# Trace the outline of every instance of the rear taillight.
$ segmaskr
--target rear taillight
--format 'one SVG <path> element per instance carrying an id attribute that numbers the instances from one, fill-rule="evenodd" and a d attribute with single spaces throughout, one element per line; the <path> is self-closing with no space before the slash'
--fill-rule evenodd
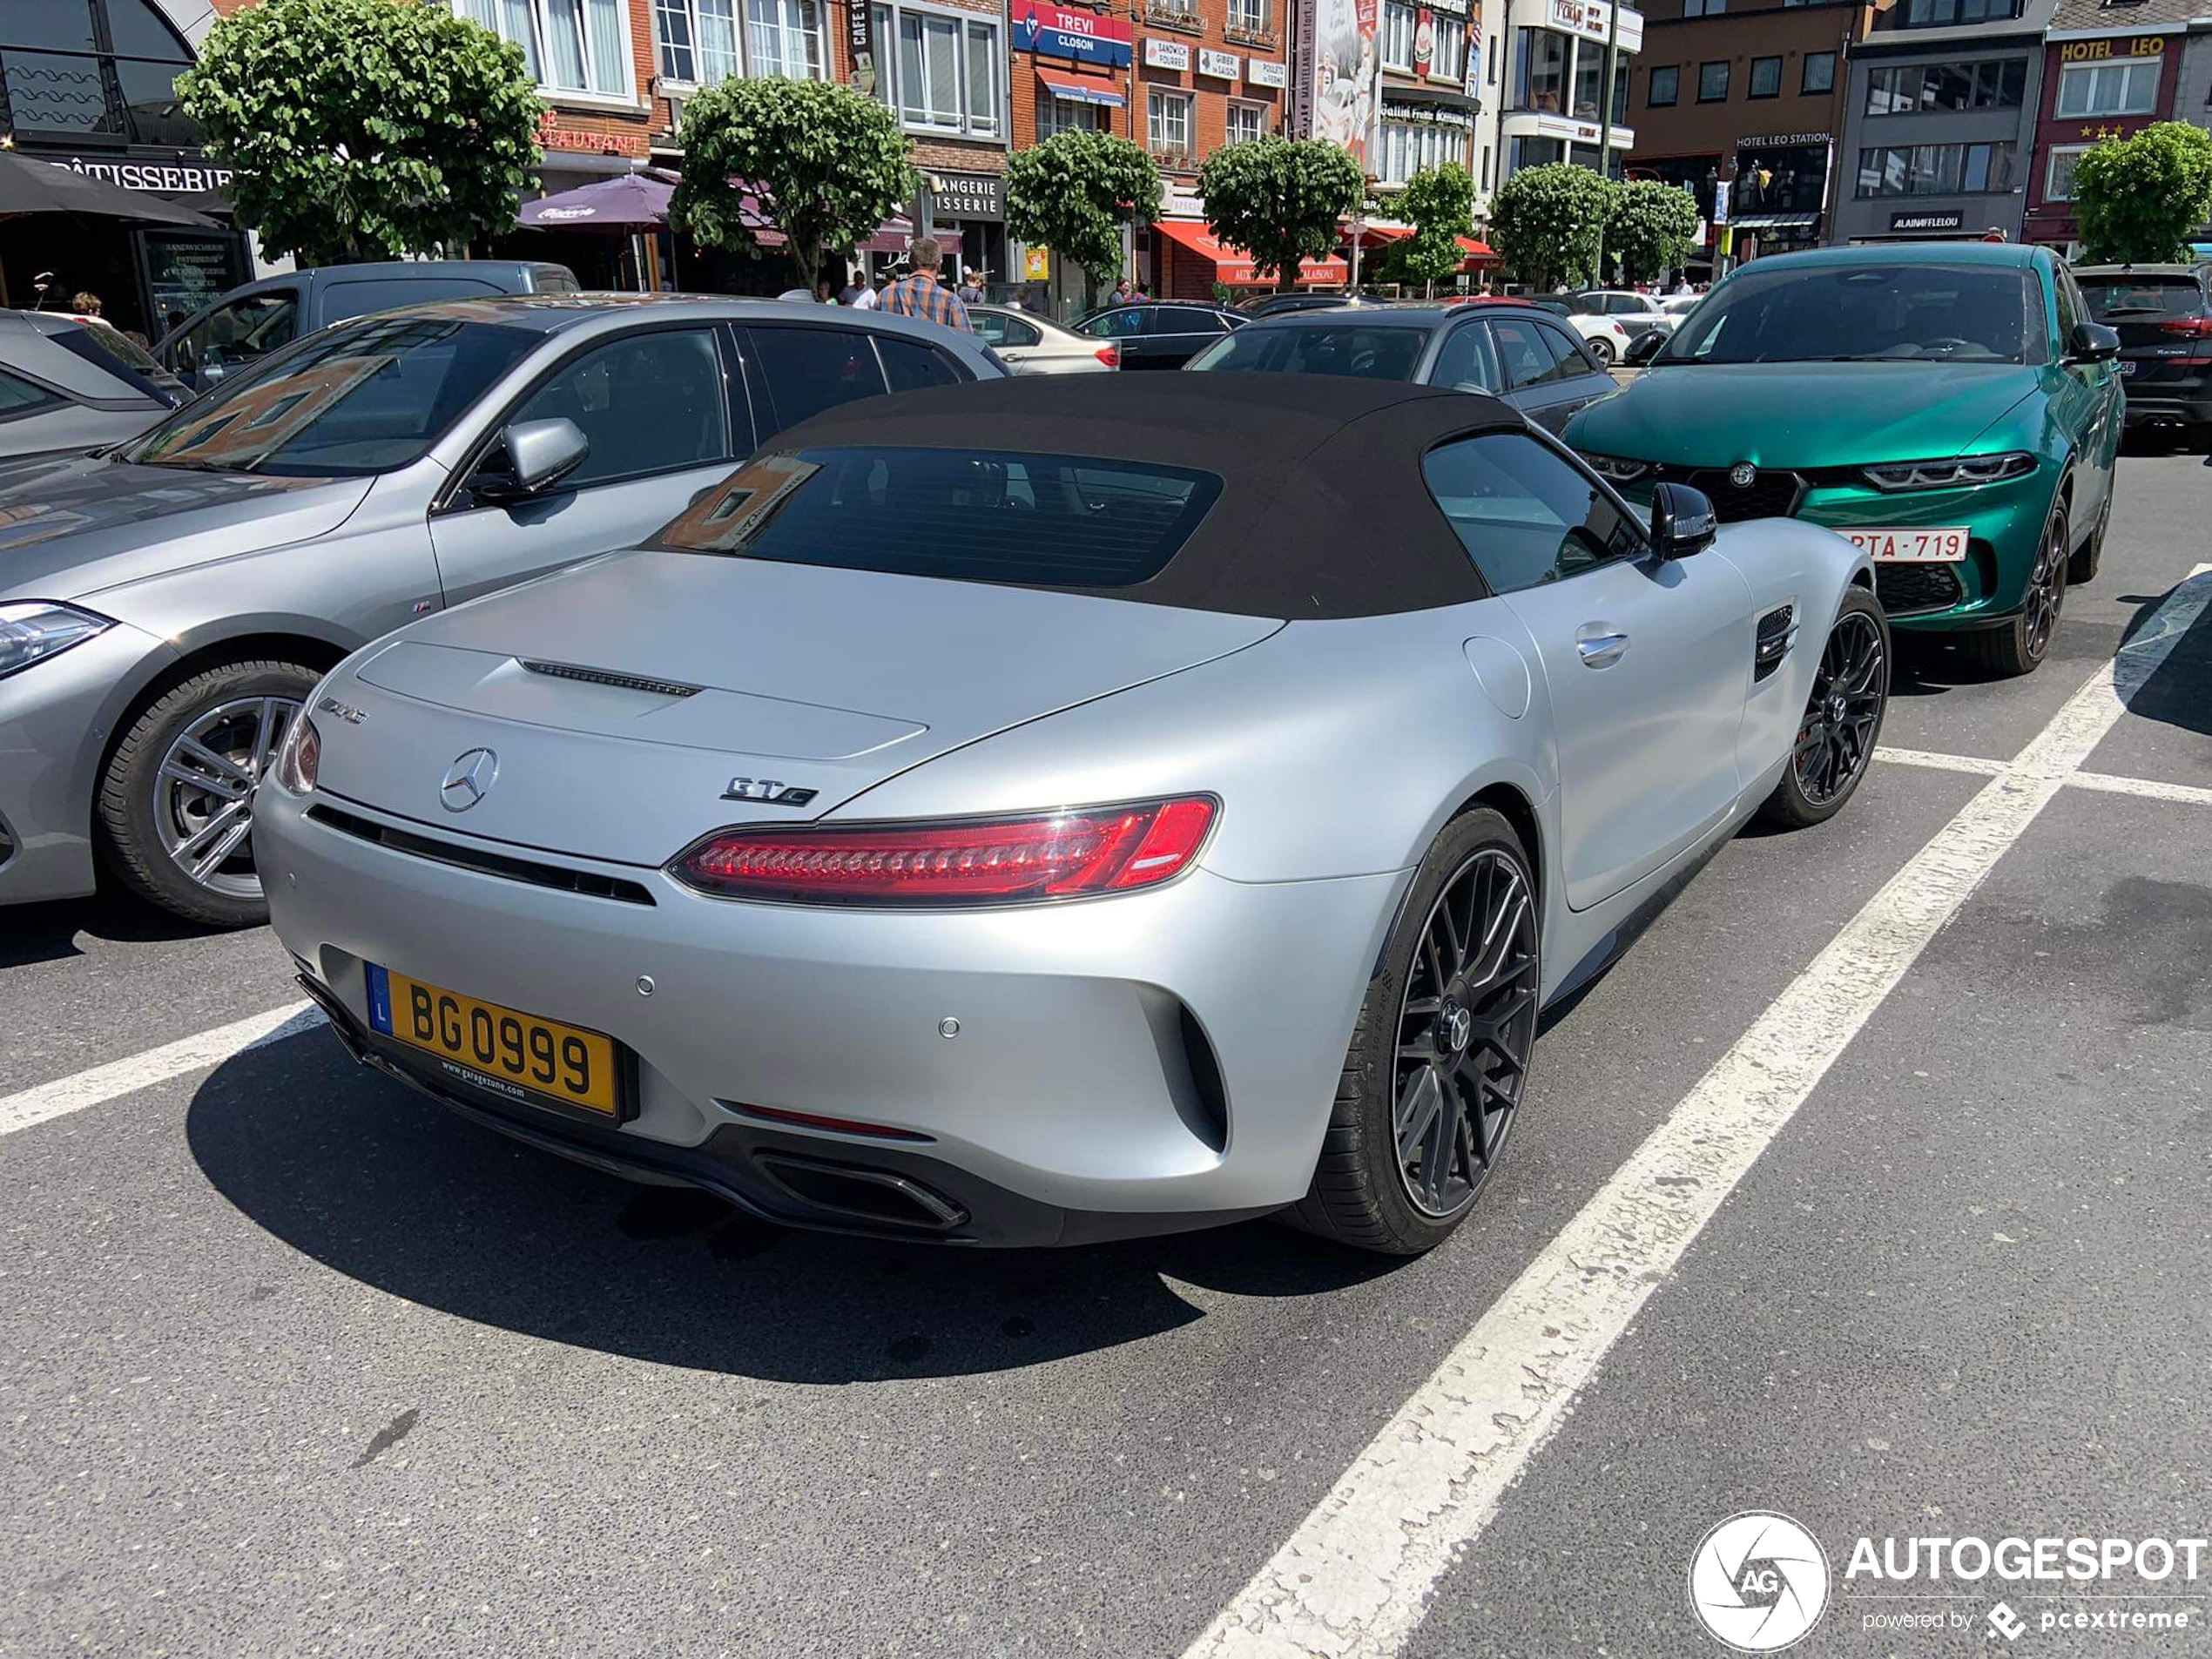
<path id="1" fill-rule="evenodd" d="M 2200 315 L 2164 320 L 2156 326 L 2161 334 L 2195 338 L 2212 337 L 2212 316 Z"/>
<path id="2" fill-rule="evenodd" d="M 1098 361 L 1109 368 L 1119 368 L 1119 354 L 1117 346 L 1109 344 L 1097 348 L 1095 354 Z"/>
<path id="3" fill-rule="evenodd" d="M 789 829 L 734 828 L 716 832 L 682 853 L 668 867 L 679 880 L 716 896 L 805 903 L 875 906 L 1023 903 L 1129 891 L 1165 882 L 1194 862 L 1217 813 L 1213 797 L 1201 796 L 1015 817 Z"/>

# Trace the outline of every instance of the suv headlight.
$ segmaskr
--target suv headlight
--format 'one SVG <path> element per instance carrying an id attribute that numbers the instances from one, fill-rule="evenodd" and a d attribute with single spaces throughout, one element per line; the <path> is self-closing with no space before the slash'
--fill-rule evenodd
<path id="1" fill-rule="evenodd" d="M 30 601 L 0 604 L 0 678 L 100 633 L 113 624 L 110 618 L 56 602 Z"/>
<path id="2" fill-rule="evenodd" d="M 1973 487 L 2023 475 L 2035 469 L 2038 457 L 2028 452 L 2008 452 L 1996 455 L 1890 463 L 1863 468 L 1864 476 L 1878 489 L 1893 492 L 1934 489 Z"/>
<path id="3" fill-rule="evenodd" d="M 1652 471 L 1652 463 L 1627 458 L 1586 453 L 1581 458 L 1603 478 L 1617 484 L 1633 482 Z"/>

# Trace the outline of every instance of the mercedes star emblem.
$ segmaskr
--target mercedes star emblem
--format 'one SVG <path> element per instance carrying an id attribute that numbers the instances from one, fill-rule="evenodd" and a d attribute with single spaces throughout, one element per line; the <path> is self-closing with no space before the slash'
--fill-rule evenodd
<path id="1" fill-rule="evenodd" d="M 1756 479 L 1756 470 L 1749 462 L 1739 462 L 1731 467 L 1728 475 L 1730 482 L 1735 488 L 1744 489 L 1750 487 Z"/>
<path id="2" fill-rule="evenodd" d="M 439 786 L 439 799 L 448 811 L 458 813 L 470 809 L 486 796 L 496 778 L 499 760 L 494 750 L 480 747 L 462 752 L 447 770 Z"/>

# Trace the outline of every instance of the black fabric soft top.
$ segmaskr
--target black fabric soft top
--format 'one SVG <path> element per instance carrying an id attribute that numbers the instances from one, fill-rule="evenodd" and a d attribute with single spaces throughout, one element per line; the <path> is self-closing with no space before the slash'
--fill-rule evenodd
<path id="1" fill-rule="evenodd" d="M 1464 603 L 1487 596 L 1480 575 L 1424 482 L 1421 459 L 1439 442 L 1486 429 L 1526 429 L 1521 415 L 1497 400 L 1450 390 L 1344 377 L 1229 373 L 1037 376 L 964 383 L 843 404 L 779 434 L 766 454 L 847 445 L 1010 451 L 1162 464 L 1210 472 L 1223 480 L 1222 495 L 1179 552 L 1157 577 L 1134 586 L 1078 590 L 1121 600 L 1292 620 L 1374 617 Z"/>

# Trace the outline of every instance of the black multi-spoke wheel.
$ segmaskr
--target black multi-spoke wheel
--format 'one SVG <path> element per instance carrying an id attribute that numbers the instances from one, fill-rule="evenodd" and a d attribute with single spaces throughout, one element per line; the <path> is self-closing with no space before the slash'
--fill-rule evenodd
<path id="1" fill-rule="evenodd" d="M 1285 1216 L 1300 1226 L 1367 1249 L 1414 1254 L 1440 1244 L 1464 1219 L 1496 1165 L 1525 1094 L 1539 1008 L 1541 914 L 1529 858 L 1514 830 L 1498 812 L 1480 807 L 1448 824 L 1415 874 L 1359 1013 L 1334 1109 L 1307 1197 Z"/>
<path id="2" fill-rule="evenodd" d="M 1968 658 L 1987 672 L 2016 677 L 2033 671 L 2047 658 L 2060 617 L 2071 558 L 2070 519 L 2064 501 L 2054 503 L 2032 567 L 2020 610 L 2001 625 L 1975 630 L 1961 637 Z"/>
<path id="3" fill-rule="evenodd" d="M 1878 603 L 1865 589 L 1848 588 L 1815 665 L 1811 686 L 1782 778 L 1761 809 L 1763 816 L 1790 827 L 1805 827 L 1824 821 L 1839 811 L 1863 779 L 1875 749 L 1885 712 L 1891 678 L 1891 637 Z"/>
<path id="4" fill-rule="evenodd" d="M 1436 897 L 1420 937 L 1399 1010 L 1393 1135 L 1399 1173 L 1410 1202 L 1426 1216 L 1447 1221 L 1462 1215 L 1494 1166 L 1520 1103 L 1534 1038 L 1537 997 L 1534 907 L 1528 883 L 1517 860 L 1493 846 L 1470 858 Z"/>

